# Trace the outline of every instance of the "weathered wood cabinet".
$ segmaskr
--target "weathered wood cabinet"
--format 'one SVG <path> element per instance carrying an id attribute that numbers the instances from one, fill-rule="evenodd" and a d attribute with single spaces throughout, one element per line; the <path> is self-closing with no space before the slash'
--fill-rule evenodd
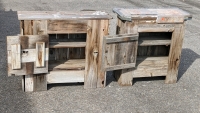
<path id="1" fill-rule="evenodd" d="M 116 8 L 112 10 L 118 15 L 117 30 L 117 34 L 127 34 L 131 33 L 134 34 L 138 34 L 138 40 L 134 41 L 126 42 L 122 44 L 114 44 L 108 47 L 108 50 L 113 51 L 114 56 L 109 54 L 105 61 L 107 61 L 106 66 L 111 64 L 116 63 L 116 59 L 123 59 L 121 63 L 127 62 L 127 59 L 135 62 L 136 64 L 134 68 L 124 69 L 115 71 L 115 75 L 120 85 L 132 85 L 132 78 L 143 77 L 166 76 L 165 83 L 175 83 L 177 80 L 178 69 L 180 61 L 181 52 L 184 34 L 185 25 L 185 21 L 193 17 L 189 14 L 179 9 L 130 9 Z"/>
<path id="2" fill-rule="evenodd" d="M 104 87 L 103 80 L 104 82 L 105 71 L 101 67 L 101 62 L 102 50 L 103 36 L 108 35 L 108 31 L 109 21 L 112 17 L 106 13 L 101 11 L 91 11 L 69 12 L 31 11 L 18 11 L 18 18 L 20 21 L 20 27 L 21 33 L 17 36 L 7 36 L 8 71 L 8 75 L 23 76 L 22 81 L 22 87 L 25 92 L 34 91 L 47 90 L 47 84 L 58 83 L 63 83 L 84 82 L 84 88 L 87 89 L 89 88 Z"/>
<path id="3" fill-rule="evenodd" d="M 20 27 L 21 33 L 17 36 L 7 36 L 8 71 L 8 75 L 22 76 L 22 87 L 25 92 L 47 90 L 47 84 L 58 83 L 63 83 L 84 82 L 84 88 L 86 89 L 91 88 L 104 87 L 106 83 L 106 71 L 113 71 L 116 78 L 121 85 L 132 85 L 132 79 L 138 77 L 166 76 L 165 83 L 175 83 L 177 79 L 178 67 L 179 66 L 185 26 L 184 22 L 189 19 L 191 15 L 179 9 L 113 9 L 118 15 L 116 36 L 108 36 L 109 21 L 112 17 L 105 12 L 97 11 L 65 12 L 50 12 L 42 11 L 38 12 L 32 11 L 28 11 L 18 12 L 18 18 L 20 21 Z"/>

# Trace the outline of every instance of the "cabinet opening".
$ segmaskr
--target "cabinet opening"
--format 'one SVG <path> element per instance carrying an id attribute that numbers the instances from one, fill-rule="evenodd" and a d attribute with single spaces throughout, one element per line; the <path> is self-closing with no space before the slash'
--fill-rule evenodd
<path id="1" fill-rule="evenodd" d="M 84 70 L 85 68 L 85 55 L 86 37 L 86 33 L 82 33 L 84 34 L 50 34 L 49 37 L 49 43 L 50 47 L 49 52 L 49 71 L 58 70 Z"/>
<path id="2" fill-rule="evenodd" d="M 168 60 L 168 54 L 169 56 L 171 42 L 172 32 L 145 32 L 143 33 L 139 33 L 138 47 L 137 54 L 137 59 L 136 63 L 137 67 L 141 67 L 148 66 L 155 67 L 156 65 L 162 67 L 163 69 L 167 68 Z"/>

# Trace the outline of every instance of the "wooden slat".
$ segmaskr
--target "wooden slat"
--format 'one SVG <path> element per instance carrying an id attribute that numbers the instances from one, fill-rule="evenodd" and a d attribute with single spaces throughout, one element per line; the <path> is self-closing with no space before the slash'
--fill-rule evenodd
<path id="1" fill-rule="evenodd" d="M 36 60 L 36 49 L 22 49 L 21 52 L 21 63 L 31 62 L 35 62 Z M 45 58 L 44 56 L 44 61 L 48 61 L 49 60 L 48 56 L 49 52 L 49 49 L 47 48 L 45 48 L 45 56 L 44 54 Z M 12 59 L 11 61 L 11 51 L 7 51 L 8 61 L 8 63 L 11 63 Z"/>
<path id="2" fill-rule="evenodd" d="M 140 27 L 138 28 L 138 32 L 173 32 L 174 31 L 174 27 L 169 28 L 165 28 L 159 27 L 155 28 L 149 27 L 150 28 L 146 27 L 147 28 L 143 27 L 144 28 Z"/>
<path id="3" fill-rule="evenodd" d="M 75 33 L 87 33 L 87 20 L 83 21 L 85 20 L 79 21 L 81 20 L 72 21 L 74 20 L 48 20 L 47 33 L 50 34 L 60 34 Z"/>
<path id="4" fill-rule="evenodd" d="M 21 20 L 80 20 L 95 19 L 95 20 L 102 19 L 112 19 L 112 17 L 105 12 L 99 11 L 84 11 L 74 12 L 58 11 L 19 11 L 17 12 L 18 14 L 18 19 Z"/>
<path id="5" fill-rule="evenodd" d="M 128 63 L 130 64 L 125 64 L 112 66 L 106 67 L 106 71 L 117 70 L 122 69 L 131 68 L 135 67 L 135 63 Z"/>
<path id="6" fill-rule="evenodd" d="M 11 46 L 11 61 L 12 69 L 21 69 L 21 48 L 20 44 L 14 44 L 12 45 Z"/>
<path id="7" fill-rule="evenodd" d="M 171 44 L 171 40 L 169 39 L 167 39 L 160 37 L 161 38 L 157 37 L 159 38 L 149 37 L 140 37 L 138 43 L 139 46 L 145 46 L 160 45 L 170 45 Z"/>
<path id="8" fill-rule="evenodd" d="M 185 26 L 183 23 L 181 27 L 176 27 L 172 35 L 172 40 L 170 49 L 169 58 L 168 64 L 169 62 L 167 74 L 165 81 L 165 83 L 176 83 L 177 79 L 178 72 L 180 61 L 182 47 L 184 34 Z"/>
<path id="9" fill-rule="evenodd" d="M 71 60 L 63 61 L 65 60 L 61 61 L 49 61 L 49 70 L 81 70 L 85 69 L 85 59 L 69 59 Z"/>
<path id="10" fill-rule="evenodd" d="M 86 42 L 50 42 L 49 47 L 52 48 L 73 48 L 82 47 L 86 47 Z"/>
<path id="11" fill-rule="evenodd" d="M 59 83 L 73 83 L 80 82 L 84 82 L 84 75 L 85 71 L 83 70 L 78 70 L 76 71 L 72 70 L 74 71 L 66 70 L 68 71 L 62 70 L 58 71 L 51 71 L 46 75 L 47 77 L 47 82 L 48 84 Z"/>
<path id="12" fill-rule="evenodd" d="M 137 62 L 136 67 L 132 74 L 133 76 L 133 78 L 144 77 L 162 76 L 166 76 L 167 75 L 168 63 L 168 57 L 150 57 L 146 56 L 148 57 L 137 57 Z"/>
<path id="13" fill-rule="evenodd" d="M 35 64 L 36 62 L 36 67 L 44 67 L 45 57 L 45 42 L 36 42 L 36 60 Z"/>
<path id="14" fill-rule="evenodd" d="M 107 45 L 109 43 L 113 43 L 126 42 L 131 41 L 138 40 L 138 34 L 120 34 L 122 35 L 109 36 L 105 36 L 106 40 Z"/>

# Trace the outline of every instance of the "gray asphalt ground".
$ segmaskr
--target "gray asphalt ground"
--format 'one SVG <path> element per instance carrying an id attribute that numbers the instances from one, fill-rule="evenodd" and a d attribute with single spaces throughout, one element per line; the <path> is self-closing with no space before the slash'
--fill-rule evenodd
<path id="1" fill-rule="evenodd" d="M 49 113 L 53 112 L 64 113 L 87 112 L 96 113 L 103 112 L 110 113 L 186 113 L 200 113 L 200 38 L 200 0 L 130 0 L 57 0 L 20 0 L 16 1 L 12 0 L 0 0 L 0 113 L 30 113 L 28 112 L 37 113 Z M 123 87 L 119 86 L 112 76 L 112 73 L 108 73 L 107 78 L 107 88 L 98 89 L 84 90 L 83 85 L 65 84 L 48 85 L 48 91 L 25 93 L 21 91 L 21 77 L 7 77 L 6 50 L 6 35 L 15 35 L 19 34 L 19 23 L 16 12 L 8 11 L 11 9 L 14 11 L 22 10 L 20 11 L 54 11 L 78 11 L 84 9 L 93 9 L 106 11 L 111 14 L 114 18 L 110 23 L 110 34 L 114 34 L 116 21 L 116 15 L 112 11 L 113 7 L 134 8 L 154 8 L 177 7 L 189 12 L 193 15 L 193 19 L 187 22 L 183 47 L 180 68 L 179 67 L 178 82 L 175 84 L 164 84 L 164 78 L 160 77 L 150 78 L 134 79 L 134 85 L 129 87 Z"/>

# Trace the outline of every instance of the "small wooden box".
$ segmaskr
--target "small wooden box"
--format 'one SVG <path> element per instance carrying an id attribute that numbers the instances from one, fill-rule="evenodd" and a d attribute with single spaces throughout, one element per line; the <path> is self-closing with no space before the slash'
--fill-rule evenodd
<path id="1" fill-rule="evenodd" d="M 179 9 L 130 9 L 116 8 L 112 10 L 118 15 L 117 28 L 117 34 L 127 34 L 131 33 L 134 34 L 138 34 L 138 41 L 134 42 L 127 42 L 123 44 L 116 44 L 111 47 L 114 51 L 116 47 L 124 47 L 119 51 L 121 51 L 119 58 L 125 57 L 125 51 L 130 51 L 130 45 L 135 45 L 133 50 L 137 51 L 136 54 L 129 54 L 131 55 L 126 57 L 136 57 L 136 64 L 135 68 L 131 68 L 120 70 L 115 71 L 115 75 L 120 85 L 132 85 L 132 78 L 143 77 L 166 76 L 165 83 L 175 83 L 177 80 L 178 69 L 180 61 L 182 46 L 184 34 L 185 26 L 185 21 L 193 17 L 188 13 Z"/>
<path id="2" fill-rule="evenodd" d="M 102 50 L 103 36 L 108 35 L 109 19 L 113 19 L 106 12 L 98 11 L 89 11 L 71 12 L 39 11 L 18 11 L 18 18 L 20 21 L 20 27 L 21 33 L 17 36 L 8 36 L 7 39 L 8 65 L 8 75 L 23 76 L 22 83 L 22 87 L 25 92 L 38 91 L 43 90 L 47 90 L 47 84 L 60 83 L 65 83 L 84 82 L 84 88 L 87 89 L 89 88 L 104 87 L 104 77 L 102 78 L 101 76 L 105 76 L 105 71 L 101 69 L 101 57 L 97 57 L 102 55 Z"/>

